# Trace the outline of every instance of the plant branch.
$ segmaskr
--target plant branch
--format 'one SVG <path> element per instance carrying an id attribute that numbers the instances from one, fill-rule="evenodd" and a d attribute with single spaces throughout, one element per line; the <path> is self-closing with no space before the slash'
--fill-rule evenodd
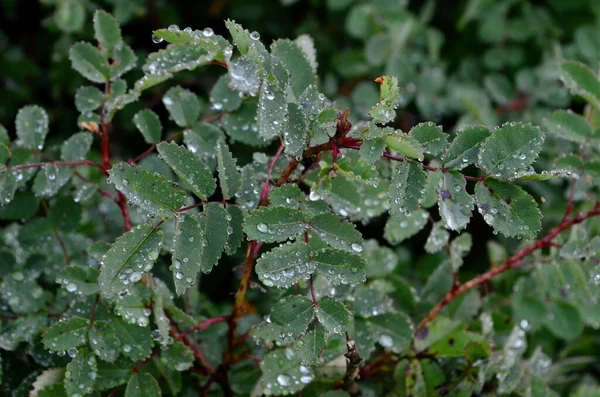
<path id="1" fill-rule="evenodd" d="M 428 314 L 421 320 L 416 328 L 417 331 L 422 328 L 436 317 L 440 311 L 456 298 L 466 292 L 485 283 L 500 274 L 506 271 L 519 266 L 524 258 L 536 250 L 551 246 L 553 244 L 552 240 L 564 231 L 575 225 L 600 214 L 600 203 L 597 203 L 593 209 L 582 213 L 572 218 L 564 218 L 562 222 L 543 237 L 535 242 L 519 251 L 501 265 L 466 282 L 452 288 L 440 302 L 432 308 Z"/>
<path id="2" fill-rule="evenodd" d="M 191 333 L 198 331 L 203 331 L 213 325 L 218 323 L 227 321 L 227 317 L 225 316 L 220 316 L 216 317 L 210 318 L 204 320 L 192 328 L 188 330 L 182 332 L 182 335 L 186 336 Z"/>

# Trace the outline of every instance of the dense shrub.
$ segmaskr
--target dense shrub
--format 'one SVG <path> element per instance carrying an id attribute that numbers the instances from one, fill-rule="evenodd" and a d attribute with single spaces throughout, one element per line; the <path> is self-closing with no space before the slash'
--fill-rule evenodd
<path id="1" fill-rule="evenodd" d="M 4 34 L 5 93 L 0 104 L 0 220 L 0 386 L 5 394 L 46 396 L 107 395 L 259 395 L 348 396 L 597 395 L 600 275 L 599 266 L 600 104 L 598 6 L 593 2 L 534 4 L 524 1 L 467 1 L 458 8 L 432 0 L 414 5 L 392 0 L 260 3 L 215 3 L 207 7 L 114 0 L 106 4 L 67 0 L 42 2 L 51 13 L 35 31 L 36 48 L 31 53 L 9 27 Z M 189 28 L 170 23 L 208 11 L 210 27 Z M 12 23 L 22 18 L 20 6 L 6 1 L 4 17 Z M 247 30 L 231 16 L 258 30 Z"/>

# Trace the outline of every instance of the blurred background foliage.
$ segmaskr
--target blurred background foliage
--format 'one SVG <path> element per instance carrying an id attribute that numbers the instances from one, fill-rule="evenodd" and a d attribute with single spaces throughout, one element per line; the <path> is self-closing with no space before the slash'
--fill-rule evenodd
<path id="1" fill-rule="evenodd" d="M 0 0 L 0 123 L 11 128 L 18 109 L 27 104 L 39 104 L 51 114 L 49 142 L 59 143 L 79 130 L 73 100 L 76 89 L 85 82 L 71 67 L 67 51 L 77 41 L 93 39 L 91 17 L 95 9 L 102 8 L 112 13 L 121 24 L 125 41 L 136 51 L 139 66 L 149 52 L 158 50 L 151 38 L 151 31 L 174 24 L 195 29 L 210 27 L 218 34 L 228 36 L 223 19 L 234 19 L 251 31 L 258 31 L 266 45 L 276 38 L 292 38 L 309 33 L 315 40 L 321 89 L 341 107 L 350 107 L 352 122 L 366 117 L 371 105 L 379 100 L 379 88 L 372 80 L 383 74 L 398 76 L 403 95 L 395 126 L 405 131 L 423 120 L 443 125 L 444 131 L 452 132 L 467 124 L 482 124 L 492 127 L 507 121 L 529 121 L 538 126 L 554 109 L 570 107 L 581 113 L 584 102 L 574 102 L 559 79 L 556 61 L 563 58 L 578 60 L 598 71 L 600 56 L 600 2 L 596 0 L 550 0 L 546 1 L 502 0 L 409 1 L 405 0 L 222 0 L 210 1 L 172 0 Z M 211 88 L 224 71 L 217 66 L 209 66 L 193 72 L 178 72 L 173 83 L 155 87 L 139 102 L 126 107 L 113 121 L 112 153 L 122 159 L 134 156 L 147 148 L 132 122 L 133 115 L 142 108 L 150 108 L 166 119 L 168 115 L 160 101 L 168 87 L 178 84 L 192 90 L 207 102 Z M 478 217 L 469 228 L 474 238 L 473 250 L 461 271 L 461 278 L 489 269 L 490 263 L 500 263 L 520 241 L 504 241 L 506 246 L 490 241 L 493 233 Z M 427 233 L 422 233 L 396 250 L 405 264 L 414 257 L 407 269 L 413 281 L 424 284 L 441 261 L 438 255 L 420 255 Z M 594 354 L 599 351 L 597 338 L 580 338 L 577 344 L 566 345 L 542 327 L 534 337 L 548 355 L 563 357 Z M 544 196 L 545 226 L 557 224 L 563 212 L 566 180 L 527 185 L 538 198 Z M 201 282 L 211 298 L 229 299 L 232 284 L 227 268 L 223 266 Z M 561 154 L 572 152 L 572 148 L 549 137 L 539 164 L 544 169 L 552 168 Z M 496 296 L 498 306 L 506 306 L 502 299 L 510 294 L 519 275 L 507 274 L 495 285 L 502 294 Z M 381 234 L 385 220 L 375 220 L 359 228 L 366 238 L 376 237 L 383 242 Z M 254 148 L 238 143 L 232 147 L 242 166 L 251 159 Z M 599 369 L 587 362 L 572 362 L 574 367 L 589 375 L 596 376 Z M 466 311 L 469 318 L 478 307 L 466 307 L 467 296 L 450 309 Z M 500 324 L 505 318 L 507 331 L 513 327 L 506 312 L 498 311 L 494 320 Z M 437 301 L 443 292 L 435 291 L 424 301 L 414 305 L 426 306 Z M 126 76 L 129 84 L 143 75 L 139 69 Z M 406 308 L 410 312 L 419 312 L 418 308 Z"/>

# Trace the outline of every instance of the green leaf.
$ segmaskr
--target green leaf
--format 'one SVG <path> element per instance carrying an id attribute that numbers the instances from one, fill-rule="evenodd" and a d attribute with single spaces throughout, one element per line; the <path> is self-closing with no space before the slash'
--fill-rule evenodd
<path id="1" fill-rule="evenodd" d="M 98 269 L 87 267 L 73 265 L 64 269 L 56 280 L 57 284 L 62 284 L 65 289 L 69 292 L 85 295 L 93 295 L 99 292 L 99 288 L 97 283 L 98 273 Z"/>
<path id="2" fill-rule="evenodd" d="M 93 138 L 92 134 L 88 132 L 83 131 L 74 134 L 65 141 L 62 146 L 61 151 L 61 161 L 80 161 L 85 160 L 93 142 Z"/>
<path id="3" fill-rule="evenodd" d="M 133 324 L 128 324 L 119 319 L 118 319 L 111 322 L 118 336 L 121 346 L 121 354 L 132 360 L 142 360 L 150 356 L 152 352 L 152 336 L 149 327 L 143 327 Z"/>
<path id="4" fill-rule="evenodd" d="M 400 101 L 400 94 L 398 84 L 398 79 L 395 77 L 387 76 L 383 76 L 376 79 L 380 84 L 380 102 L 371 109 L 369 113 L 374 122 L 380 124 L 386 124 L 392 121 L 396 118 L 396 113 L 395 109 L 398 105 Z"/>
<path id="5" fill-rule="evenodd" d="M 197 216 L 193 216 L 181 213 L 177 218 L 174 245 L 172 270 L 174 274 L 174 280 L 177 294 L 182 294 L 189 286 L 194 284 L 200 270 L 205 273 L 209 273 L 219 260 L 227 242 L 227 230 L 228 226 L 227 213 L 224 207 L 217 203 L 209 203 L 205 207 L 203 212 Z"/>
<path id="6" fill-rule="evenodd" d="M 137 128 L 142 134 L 146 143 L 152 144 L 160 141 L 162 133 L 162 125 L 158 116 L 158 115 L 149 109 L 144 109 L 135 114 L 133 119 L 134 123 Z"/>
<path id="7" fill-rule="evenodd" d="M 241 176 L 237 168 L 237 162 L 230 152 L 228 147 L 223 138 L 219 138 L 217 142 L 217 155 L 219 179 L 221 190 L 225 199 L 228 199 L 237 194 L 241 188 Z"/>
<path id="8" fill-rule="evenodd" d="M 109 390 L 126 383 L 132 372 L 132 365 L 131 361 L 125 358 L 121 358 L 114 363 L 108 363 L 98 359 L 97 363 L 98 371 L 96 381 L 96 388 L 99 390 Z"/>
<path id="9" fill-rule="evenodd" d="M 213 86 L 210 93 L 210 101 L 214 110 L 219 111 L 231 112 L 239 108 L 243 101 L 238 94 L 238 93 L 229 88 L 230 79 L 229 75 L 226 74 L 221 76 Z"/>
<path id="10" fill-rule="evenodd" d="M 401 214 L 409 215 L 418 209 L 425 193 L 426 177 L 426 173 L 422 168 L 420 164 L 409 161 L 405 161 L 398 164 L 397 170 L 390 184 L 389 191 L 390 211 L 392 215 Z"/>
<path id="11" fill-rule="evenodd" d="M 86 6 L 82 0 L 65 0 L 58 3 L 53 18 L 56 25 L 60 30 L 66 33 L 78 32 L 82 29 L 86 19 Z"/>
<path id="12" fill-rule="evenodd" d="M 600 108 L 600 82 L 593 71 L 588 66 L 576 61 L 562 61 L 559 66 L 561 78 L 569 90 L 574 94 L 579 95 L 582 97 L 596 108 Z"/>
<path id="13" fill-rule="evenodd" d="M 116 299 L 116 303 L 114 307 L 114 313 L 121 317 L 126 322 L 132 324 L 137 324 L 145 328 L 149 323 L 148 317 L 151 313 L 150 309 L 146 308 L 150 301 L 151 295 L 150 290 L 142 284 L 134 284 L 127 294 L 119 295 Z"/>
<path id="14" fill-rule="evenodd" d="M 184 190 L 166 178 L 156 173 L 148 171 L 140 167 L 126 163 L 120 163 L 109 170 L 110 180 L 115 186 L 120 191 L 126 196 L 129 201 L 152 213 L 164 217 L 170 217 L 174 211 L 184 206 L 186 194 Z"/>
<path id="15" fill-rule="evenodd" d="M 316 233 L 319 238 L 334 248 L 358 253 L 362 252 L 362 237 L 353 224 L 342 218 L 332 214 L 322 214 L 314 217 L 308 224 L 311 229 Z"/>
<path id="16" fill-rule="evenodd" d="M 456 171 L 446 171 L 439 182 L 438 199 L 438 203 L 441 217 L 448 229 L 459 231 L 465 228 L 469 222 L 474 204 L 474 198 L 466 192 L 466 181 L 463 175 Z"/>
<path id="17" fill-rule="evenodd" d="M 247 235 L 249 240 L 268 242 L 273 242 L 284 241 L 301 233 L 306 230 L 301 212 L 292 208 L 271 206 L 269 207 L 262 207 L 252 212 L 245 218 L 244 225 L 244 231 Z"/>
<path id="18" fill-rule="evenodd" d="M 161 390 L 157 381 L 151 374 L 147 373 L 134 373 L 129 380 L 126 387 L 125 392 L 125 397 L 159 397 L 162 395 Z"/>
<path id="19" fill-rule="evenodd" d="M 270 318 L 273 323 L 281 326 L 281 337 L 287 339 L 296 339 L 305 333 L 307 328 L 314 316 L 312 301 L 308 298 L 298 295 L 294 295 L 283 298 L 273 306 L 270 314 Z"/>
<path id="20" fill-rule="evenodd" d="M 531 238 L 535 237 L 541 226 L 541 214 L 537 204 L 533 198 L 524 190 L 519 186 L 491 179 L 487 179 L 486 183 L 482 182 L 478 182 L 475 188 L 475 195 L 479 211 L 483 216 L 485 221 L 497 231 L 508 237 L 519 237 Z"/>
<path id="21" fill-rule="evenodd" d="M 545 138 L 543 133 L 537 128 L 529 124 L 514 123 L 507 124 L 496 130 L 481 144 L 477 160 L 487 174 L 497 177 L 512 177 L 519 171 L 526 170 L 537 158 Z"/>
<path id="22" fill-rule="evenodd" d="M 181 179 L 190 187 L 194 194 L 203 200 L 207 200 L 214 192 L 216 188 L 216 184 L 211 172 L 201 160 L 188 149 L 175 143 L 162 142 L 156 146 L 162 160 L 166 162 Z"/>
<path id="23" fill-rule="evenodd" d="M 134 85 L 133 93 L 139 97 L 143 91 L 155 86 L 173 77 L 171 73 L 154 73 L 156 74 L 146 75 L 136 81 Z"/>
<path id="24" fill-rule="evenodd" d="M 544 120 L 544 124 L 549 132 L 560 138 L 561 138 L 578 143 L 584 143 L 591 138 L 594 138 L 594 132 L 586 120 L 586 119 L 581 116 L 570 111 L 559 110 L 554 112 Z"/>
<path id="25" fill-rule="evenodd" d="M 63 351 L 86 344 L 88 333 L 88 320 L 80 317 L 73 317 L 63 322 L 57 322 L 46 330 L 42 340 L 45 348 L 54 351 Z"/>
<path id="26" fill-rule="evenodd" d="M 202 104 L 196 95 L 191 91 L 178 86 L 169 89 L 163 97 L 162 101 L 171 116 L 177 125 L 181 127 L 191 127 L 198 119 L 202 110 Z"/>
<path id="27" fill-rule="evenodd" d="M 71 175 L 71 171 L 67 168 L 59 167 L 51 163 L 48 163 L 42 167 L 35 177 L 32 189 L 36 196 L 41 197 L 53 197 L 65 183 L 67 183 Z"/>
<path id="28" fill-rule="evenodd" d="M 366 279 L 365 272 L 366 262 L 362 256 L 345 251 L 328 248 L 311 253 L 311 260 L 317 264 L 317 269 L 319 273 L 330 280 L 334 285 L 343 284 L 354 284 L 364 282 Z"/>
<path id="29" fill-rule="evenodd" d="M 17 177 L 13 172 L 6 169 L 0 171 L 0 204 L 5 205 L 11 202 L 13 199 L 18 186 L 18 182 Z"/>
<path id="30" fill-rule="evenodd" d="M 180 342 L 174 342 L 161 352 L 161 356 L 160 360 L 168 367 L 176 370 L 177 371 L 185 371 L 192 367 L 195 359 L 192 350 L 187 346 Z"/>
<path id="31" fill-rule="evenodd" d="M 93 21 L 96 41 L 98 41 L 103 51 L 106 52 L 107 57 L 112 57 L 116 48 L 122 44 L 121 30 L 118 23 L 112 15 L 102 10 L 97 10 L 94 14 Z"/>
<path id="32" fill-rule="evenodd" d="M 400 354 L 409 347 L 413 336 L 413 325 L 409 318 L 403 314 L 399 313 L 386 313 L 371 317 L 368 320 L 371 327 L 376 334 L 379 344 L 387 350 L 391 350 L 396 353 Z"/>
<path id="33" fill-rule="evenodd" d="M 271 352 L 264 357 L 260 364 L 261 369 L 263 376 L 263 380 L 262 384 L 265 389 L 258 391 L 266 395 L 283 395 L 294 394 L 303 389 L 309 383 L 313 380 L 315 376 L 312 370 L 303 365 L 298 357 L 290 350 L 277 349 Z"/>
<path id="34" fill-rule="evenodd" d="M 69 58 L 71 61 L 72 67 L 83 76 L 89 80 L 96 83 L 105 83 L 109 78 L 111 74 L 110 67 L 107 60 L 97 48 L 88 43 L 78 42 L 72 46 L 69 52 Z"/>
<path id="35" fill-rule="evenodd" d="M 97 371 L 96 359 L 93 354 L 86 349 L 81 349 L 69 364 L 67 364 L 64 379 L 64 385 L 67 395 L 72 396 L 78 395 L 83 391 L 87 393 L 95 388 L 94 387 Z"/>
<path id="36" fill-rule="evenodd" d="M 110 321 L 99 321 L 95 320 L 93 326 L 89 331 L 89 347 L 101 360 L 112 363 L 117 359 L 120 351 L 120 341 L 115 329 Z"/>
<path id="37" fill-rule="evenodd" d="M 411 137 L 402 133 L 395 133 L 397 134 L 386 135 L 386 141 L 387 147 L 400 153 L 408 157 L 416 159 L 422 162 L 423 158 L 424 149 L 418 141 Z"/>
<path id="38" fill-rule="evenodd" d="M 263 284 L 270 287 L 275 286 L 279 288 L 285 288 L 298 282 L 314 272 L 316 265 L 309 260 L 309 246 L 302 242 L 297 242 L 292 244 L 284 244 L 274 248 L 260 257 L 256 264 L 256 273 Z"/>
<path id="39" fill-rule="evenodd" d="M 228 68 L 230 79 L 229 87 L 233 90 L 246 95 L 255 96 L 258 92 L 261 85 L 261 68 L 257 61 L 252 60 L 247 56 L 244 55 L 231 62 Z"/>
<path id="40" fill-rule="evenodd" d="M 0 333 L 0 348 L 10 351 L 14 351 L 18 346 L 20 342 L 32 342 L 35 335 L 38 335 L 41 329 L 46 326 L 47 321 L 46 316 L 36 315 L 29 315 L 20 317 L 3 325 L 2 331 Z"/>
<path id="41" fill-rule="evenodd" d="M 441 222 L 436 222 L 433 226 L 425 245 L 425 251 L 429 253 L 433 253 L 441 251 L 445 247 L 448 242 L 450 236 L 449 232 L 444 229 Z"/>
<path id="42" fill-rule="evenodd" d="M 273 77 L 266 78 L 261 86 L 259 98 L 258 111 L 256 116 L 259 136 L 265 140 L 269 140 L 281 135 L 285 131 L 288 118 L 288 111 L 285 98 L 286 94 L 283 89 L 279 87 L 275 79 Z"/>
<path id="43" fill-rule="evenodd" d="M 208 64 L 216 58 L 219 52 L 219 47 L 215 44 L 209 41 L 194 41 L 194 42 L 175 44 L 170 44 L 166 48 L 153 53 L 149 54 L 145 63 L 142 68 L 144 72 L 150 75 L 157 74 L 173 73 L 184 70 L 193 70 L 198 67 Z"/>
<path id="44" fill-rule="evenodd" d="M 292 91 L 298 98 L 310 84 L 317 84 L 317 79 L 312 66 L 305 54 L 297 43 L 287 39 L 280 39 L 271 44 L 271 53 L 280 60 L 289 72 Z"/>
<path id="45" fill-rule="evenodd" d="M 93 111 L 100 107 L 104 103 L 105 99 L 104 93 L 97 88 L 92 86 L 80 86 L 75 95 L 75 105 L 78 110 L 83 113 Z"/>
<path id="46" fill-rule="evenodd" d="M 425 123 L 421 123 L 417 125 L 410 130 L 409 135 L 411 137 L 420 143 L 424 149 L 425 152 L 434 155 L 439 154 L 448 144 L 447 135 L 443 133 L 442 127 L 430 122 Z"/>
<path id="47" fill-rule="evenodd" d="M 13 312 L 18 313 L 29 313 L 36 312 L 44 308 L 47 299 L 42 288 L 37 283 L 34 279 L 26 277 L 22 271 L 15 271 L 10 276 L 4 277 L 0 286 L 0 293 L 4 301 L 7 302 Z"/>
<path id="48" fill-rule="evenodd" d="M 241 244 L 243 239 L 243 226 L 244 214 L 240 207 L 236 205 L 227 205 L 226 208 L 228 213 L 225 217 L 228 219 L 229 225 L 227 231 L 228 236 L 225 251 L 229 255 L 234 255 L 237 251 Z"/>
<path id="49" fill-rule="evenodd" d="M 383 154 L 386 147 L 386 140 L 382 138 L 378 138 L 374 139 L 364 140 L 361 146 L 359 151 L 361 159 L 366 162 L 372 164 L 376 162 Z"/>
<path id="50" fill-rule="evenodd" d="M 149 272 L 158 257 L 162 246 L 163 232 L 145 224 L 137 226 L 128 232 L 119 237 L 103 257 L 98 281 L 100 286 L 101 293 L 106 297 L 111 297 L 116 295 L 141 279 L 143 272 Z"/>
<path id="51" fill-rule="evenodd" d="M 460 170 L 478 161 L 479 148 L 481 144 L 490 134 L 488 128 L 483 126 L 467 126 L 461 130 L 451 143 L 446 152 L 443 159 L 445 167 Z"/>
<path id="52" fill-rule="evenodd" d="M 342 334 L 347 331 L 349 324 L 350 324 L 351 314 L 344 304 L 335 298 L 330 296 L 325 296 L 320 299 L 316 308 L 315 313 L 320 323 L 329 331 L 338 334 Z"/>
<path id="53" fill-rule="evenodd" d="M 472 236 L 468 233 L 463 233 L 452 241 L 450 244 L 450 252 L 451 264 L 454 271 L 458 271 L 463 263 L 463 257 L 471 251 L 472 245 Z"/>
<path id="54" fill-rule="evenodd" d="M 562 300 L 558 300 L 548 304 L 549 319 L 546 323 L 546 326 L 552 334 L 561 339 L 568 340 L 572 340 L 578 337 L 582 334 L 584 327 L 584 322 L 577 308 L 567 301 Z"/>
<path id="55" fill-rule="evenodd" d="M 18 139 L 17 144 L 28 149 L 33 149 L 42 150 L 48 130 L 49 119 L 47 113 L 42 107 L 35 105 L 29 105 L 19 109 L 15 120 L 16 134 Z"/>
<path id="56" fill-rule="evenodd" d="M 295 347 L 295 351 L 304 366 L 318 366 L 322 361 L 322 353 L 326 346 L 325 334 L 321 328 L 316 328 L 318 329 L 309 330 L 297 343 Z"/>

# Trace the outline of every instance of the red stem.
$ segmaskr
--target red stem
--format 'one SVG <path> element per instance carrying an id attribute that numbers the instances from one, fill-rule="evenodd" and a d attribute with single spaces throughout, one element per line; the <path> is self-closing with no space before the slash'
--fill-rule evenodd
<path id="1" fill-rule="evenodd" d="M 228 318 L 225 316 L 220 316 L 212 318 L 211 318 L 204 320 L 197 325 L 190 329 L 182 332 L 184 336 L 197 331 L 203 331 L 211 326 L 211 325 L 227 321 Z"/>
<path id="2" fill-rule="evenodd" d="M 552 240 L 562 232 L 574 225 L 582 222 L 589 218 L 596 216 L 600 214 L 600 203 L 597 203 L 594 208 L 575 217 L 570 219 L 565 218 L 560 224 L 545 235 L 544 237 L 518 252 L 501 265 L 468 281 L 457 286 L 447 293 L 445 297 L 435 306 L 431 310 L 420 322 L 417 327 L 417 330 L 421 328 L 434 319 L 439 313 L 443 309 L 456 298 L 466 292 L 476 287 L 485 283 L 494 277 L 508 270 L 519 266 L 522 259 L 535 251 L 552 245 Z"/>

